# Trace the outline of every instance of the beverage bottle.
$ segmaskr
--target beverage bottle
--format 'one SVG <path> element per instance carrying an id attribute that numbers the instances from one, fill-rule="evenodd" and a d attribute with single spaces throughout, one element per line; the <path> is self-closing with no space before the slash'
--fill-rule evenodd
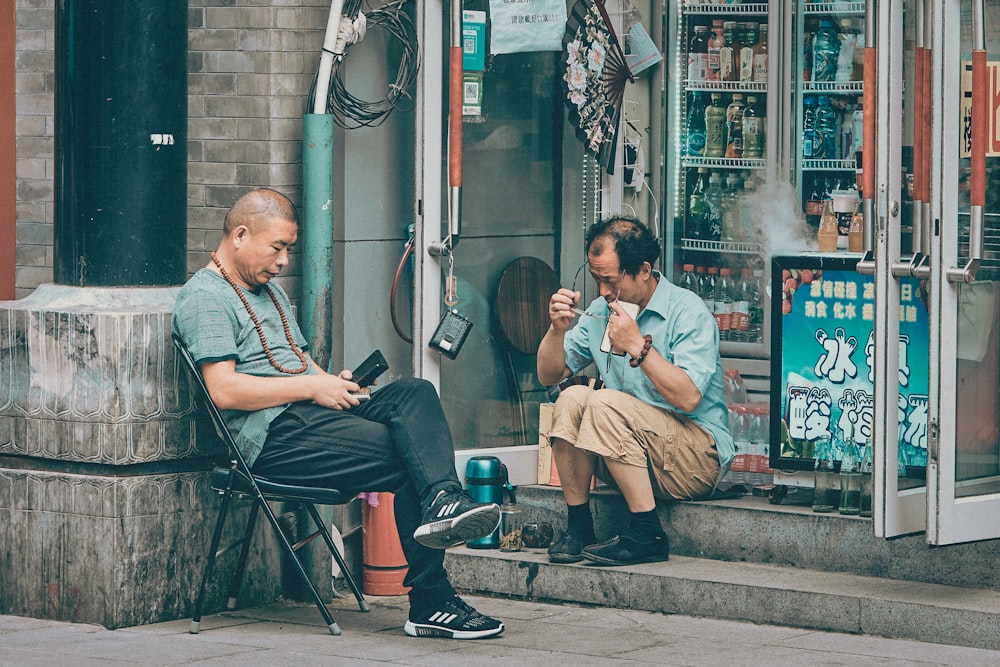
<path id="1" fill-rule="evenodd" d="M 732 339 L 741 342 L 749 342 L 749 336 L 750 304 L 753 290 L 751 269 L 743 268 L 736 289 L 736 293 L 731 320 Z"/>
<path id="2" fill-rule="evenodd" d="M 872 460 L 872 450 L 870 438 L 863 447 L 862 452 L 860 466 L 860 479 L 859 486 L 860 490 L 859 509 L 860 516 L 865 517 L 872 517 L 872 493 L 873 489 L 872 470 L 873 465 Z"/>
<path id="3" fill-rule="evenodd" d="M 698 292 L 709 311 L 714 316 L 714 287 L 715 279 L 709 271 L 716 267 L 709 267 L 708 271 L 703 267 L 696 267 L 696 273 L 698 276 Z M 717 267 L 714 274 L 717 275 Z"/>
<path id="4" fill-rule="evenodd" d="M 729 368 L 724 371 L 724 401 L 727 405 L 731 406 L 744 405 L 747 401 L 747 394 L 744 381 L 737 368 Z"/>
<path id="5" fill-rule="evenodd" d="M 757 42 L 752 48 L 753 69 L 752 80 L 755 82 L 767 82 L 768 78 L 769 63 L 768 44 L 768 24 L 762 23 L 759 27 L 759 34 Z"/>
<path id="6" fill-rule="evenodd" d="M 711 104 L 705 107 L 705 127 L 706 135 L 704 153 L 704 157 L 723 157 L 726 149 L 726 110 L 722 105 L 722 93 L 711 93 Z"/>
<path id="7" fill-rule="evenodd" d="M 724 23 L 722 19 L 713 20 L 712 30 L 708 40 L 708 63 L 707 80 L 720 80 L 720 51 L 724 44 Z"/>
<path id="8" fill-rule="evenodd" d="M 705 112 L 706 106 L 701 92 L 693 92 L 690 107 L 687 118 L 686 133 L 686 150 L 688 156 L 701 156 L 704 152 L 706 137 Z"/>
<path id="9" fill-rule="evenodd" d="M 815 450 L 814 485 L 814 494 L 812 508 L 812 512 L 827 513 L 833 511 L 839 500 L 839 495 L 836 488 L 837 484 L 833 454 L 832 445 L 829 435 L 825 435 L 816 441 Z"/>
<path id="10" fill-rule="evenodd" d="M 743 29 L 739 57 L 740 68 L 739 73 L 739 81 L 744 82 L 748 82 L 753 81 L 754 53 L 754 47 L 757 43 L 758 37 L 758 24 L 753 22 L 748 22 L 743 24 Z"/>
<path id="11" fill-rule="evenodd" d="M 817 234 L 818 248 L 820 252 L 836 252 L 839 235 L 838 226 L 838 219 L 836 214 L 833 210 L 833 206 L 832 199 L 826 199 L 824 202 L 823 212 Z"/>
<path id="12" fill-rule="evenodd" d="M 708 169 L 704 168 L 699 168 L 695 184 L 689 197 L 688 214 L 688 225 L 687 229 L 690 237 L 700 239 L 705 238 L 705 207 L 704 202 L 705 180 Z"/>
<path id="13" fill-rule="evenodd" d="M 803 36 L 803 81 L 812 81 L 812 49 L 813 33 L 806 31 Z"/>
<path id="14" fill-rule="evenodd" d="M 819 27 L 813 38 L 812 49 L 812 81 L 825 82 L 835 81 L 840 47 L 840 39 L 833 22 L 827 19 L 820 19 Z"/>
<path id="15" fill-rule="evenodd" d="M 754 484 L 759 485 L 770 484 L 773 480 L 773 471 L 770 466 L 770 440 L 769 417 L 767 405 L 755 405 L 752 409 L 752 417 L 750 429 L 750 439 L 751 457 L 750 466 L 755 476 Z"/>
<path id="16" fill-rule="evenodd" d="M 856 105 L 851 115 L 852 137 L 852 144 L 849 149 L 849 151 L 845 158 L 849 158 L 856 155 L 857 152 L 862 150 L 863 146 L 863 138 L 864 114 L 862 101 L 863 97 L 858 97 Z"/>
<path id="17" fill-rule="evenodd" d="M 720 239 L 727 242 L 741 241 L 739 234 L 740 229 L 740 212 L 741 184 L 737 175 L 731 171 L 726 180 L 726 186 L 722 195 L 722 229 Z"/>
<path id="18" fill-rule="evenodd" d="M 852 80 L 854 61 L 854 53 L 857 40 L 857 34 L 843 34 L 840 40 L 835 77 L 836 82 L 848 82 Z"/>
<path id="19" fill-rule="evenodd" d="M 839 159 L 838 144 L 837 138 L 839 137 L 838 124 L 838 115 L 832 106 L 828 97 L 821 95 L 818 99 L 814 118 L 815 138 L 813 146 L 813 158 L 830 160 Z"/>
<path id="20" fill-rule="evenodd" d="M 758 97 L 748 94 L 746 106 L 743 111 L 742 125 L 743 153 L 743 158 L 763 158 L 765 154 L 765 135 L 766 119 L 763 108 L 759 106 Z"/>
<path id="21" fill-rule="evenodd" d="M 756 268 L 753 272 L 753 291 L 750 296 L 750 304 L 749 311 L 750 315 L 748 337 L 749 342 L 758 343 L 763 342 L 763 328 L 764 318 L 763 297 L 764 293 L 763 276 L 763 271 Z"/>
<path id="22" fill-rule="evenodd" d="M 694 264 L 684 264 L 682 268 L 683 272 L 680 277 L 679 286 L 696 294 L 698 293 L 698 288 L 697 279 L 694 272 Z"/>
<path id="23" fill-rule="evenodd" d="M 723 21 L 723 31 L 724 43 L 719 52 L 719 80 L 724 81 L 738 81 L 739 73 L 739 47 L 735 21 Z"/>
<path id="24" fill-rule="evenodd" d="M 728 341 L 732 339 L 731 328 L 731 319 L 735 285 L 731 277 L 730 268 L 721 268 L 719 272 L 719 279 L 716 284 L 715 295 L 715 316 L 720 332 L 720 340 Z"/>
<path id="25" fill-rule="evenodd" d="M 848 251 L 854 253 L 860 253 L 864 252 L 864 243 L 863 216 L 860 202 L 856 202 L 848 233 Z"/>
<path id="26" fill-rule="evenodd" d="M 707 76 L 708 66 L 708 33 L 707 26 L 701 25 L 694 26 L 694 32 L 689 45 L 688 58 L 688 73 L 687 77 L 690 82 L 700 82 L 705 80 Z"/>
<path id="27" fill-rule="evenodd" d="M 853 429 L 845 445 L 845 452 L 841 463 L 840 478 L 840 496 L 838 509 L 839 513 L 846 515 L 856 515 L 860 513 L 860 468 L 859 463 L 854 453 L 855 447 Z"/>
<path id="28" fill-rule="evenodd" d="M 854 105 L 852 102 L 842 103 L 842 115 L 840 137 L 839 148 L 839 152 L 843 159 L 853 159 L 854 154 L 850 151 L 853 144 L 853 125 L 851 121 Z"/>
<path id="29" fill-rule="evenodd" d="M 743 111 L 745 107 L 742 93 L 733 93 L 732 100 L 726 111 L 726 119 L 727 141 L 725 153 L 725 157 L 730 158 L 739 158 L 743 157 Z"/>
<path id="30" fill-rule="evenodd" d="M 735 417 L 732 432 L 735 449 L 735 457 L 729 469 L 735 473 L 733 483 L 745 483 L 749 482 L 750 463 L 749 459 L 751 442 L 750 441 L 750 419 L 747 406 L 743 404 L 734 404 Z"/>
<path id="31" fill-rule="evenodd" d="M 807 160 L 814 159 L 816 151 L 815 147 L 817 142 L 817 137 L 815 129 L 815 120 L 816 98 L 810 96 L 803 99 L 803 133 L 802 142 L 803 158 Z"/>
<path id="32" fill-rule="evenodd" d="M 756 205 L 754 198 L 754 182 L 752 178 L 746 178 L 743 184 L 743 193 L 740 198 L 739 209 L 739 238 L 745 242 L 754 242 L 758 238 L 756 230 L 754 217 Z"/>
<path id="33" fill-rule="evenodd" d="M 705 213 L 704 240 L 720 241 L 722 230 L 722 186 L 721 175 L 717 172 L 713 172 L 709 179 L 709 187 L 706 189 L 704 199 Z"/>

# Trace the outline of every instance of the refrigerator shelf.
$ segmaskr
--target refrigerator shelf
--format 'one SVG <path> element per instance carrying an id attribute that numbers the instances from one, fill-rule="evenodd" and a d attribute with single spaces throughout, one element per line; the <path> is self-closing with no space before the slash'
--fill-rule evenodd
<path id="1" fill-rule="evenodd" d="M 863 81 L 831 82 L 825 82 L 807 81 L 802 84 L 803 93 L 807 94 L 812 93 L 843 94 L 859 94 L 863 92 L 864 88 Z"/>
<path id="2" fill-rule="evenodd" d="M 688 14 L 743 15 L 743 16 L 760 15 L 768 15 L 768 3 L 718 4 L 711 3 L 706 2 L 696 2 L 689 0 L 683 4 L 683 11 Z M 864 8 L 864 3 L 848 3 L 851 4 L 859 4 Z"/>
<path id="3" fill-rule="evenodd" d="M 814 171 L 821 170 L 828 171 L 832 170 L 849 171 L 856 171 L 857 168 L 855 159 L 802 159 L 802 171 Z"/>
<path id="4" fill-rule="evenodd" d="M 849 2 L 835 1 L 833 2 L 806 2 L 804 8 L 804 14 L 828 14 L 832 15 L 855 14 L 864 14 L 866 7 L 866 2 Z"/>
<path id="5" fill-rule="evenodd" d="M 732 169 L 765 169 L 767 162 L 766 158 L 736 158 L 714 157 L 686 156 L 682 158 L 684 168 L 708 167 Z"/>
<path id="6" fill-rule="evenodd" d="M 685 91 L 690 92 L 706 92 L 723 91 L 730 92 L 767 93 L 767 82 L 731 81 L 696 81 L 684 80 Z"/>
<path id="7" fill-rule="evenodd" d="M 703 251 L 736 254 L 760 254 L 764 251 L 761 245 L 754 243 L 703 240 L 699 239 L 681 238 L 682 249 L 687 250 Z"/>

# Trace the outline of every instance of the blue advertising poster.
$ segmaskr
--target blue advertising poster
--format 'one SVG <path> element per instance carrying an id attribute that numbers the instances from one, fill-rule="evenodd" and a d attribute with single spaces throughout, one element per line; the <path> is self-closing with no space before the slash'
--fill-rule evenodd
<path id="1" fill-rule="evenodd" d="M 773 324 L 772 361 L 772 441 L 780 441 L 780 447 L 772 447 L 772 467 L 812 469 L 815 441 L 828 436 L 838 451 L 865 446 L 871 437 L 874 400 L 874 278 L 854 271 L 858 259 L 800 256 L 774 258 L 772 269 Z M 928 385 L 928 321 L 925 286 L 916 278 L 905 278 L 900 280 L 898 404 L 900 462 L 919 469 L 926 466 Z"/>

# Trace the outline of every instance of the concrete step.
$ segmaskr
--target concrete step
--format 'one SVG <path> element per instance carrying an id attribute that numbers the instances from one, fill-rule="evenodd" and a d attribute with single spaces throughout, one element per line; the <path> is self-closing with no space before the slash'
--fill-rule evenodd
<path id="1" fill-rule="evenodd" d="M 563 565 L 549 563 L 544 549 L 504 552 L 457 547 L 448 551 L 445 564 L 455 587 L 471 592 L 542 601 L 566 601 L 604 606 L 889 637 L 996 650 L 1000 648 L 1000 591 L 905 581 L 843 573 L 833 573 L 780 565 L 723 561 L 674 555 L 667 562 L 618 567 L 581 564 Z"/>
<path id="2" fill-rule="evenodd" d="M 1000 561 L 1000 540 L 938 548 L 929 547 L 921 535 L 889 540 L 874 537 L 871 519 L 812 513 L 808 506 L 791 504 L 772 505 L 764 498 L 748 496 L 740 499 L 660 505 L 659 514 L 672 543 L 669 562 L 623 567 L 550 564 L 543 549 L 510 553 L 459 547 L 448 551 L 446 564 L 453 583 L 463 590 L 529 599 L 553 600 L 865 634 L 1000 650 L 1000 579 L 994 564 Z M 565 508 L 560 489 L 546 486 L 519 487 L 518 498 L 525 521 L 550 521 L 558 534 L 565 525 Z M 619 493 L 598 490 L 591 498 L 598 539 L 608 538 L 627 522 L 627 509 Z"/>

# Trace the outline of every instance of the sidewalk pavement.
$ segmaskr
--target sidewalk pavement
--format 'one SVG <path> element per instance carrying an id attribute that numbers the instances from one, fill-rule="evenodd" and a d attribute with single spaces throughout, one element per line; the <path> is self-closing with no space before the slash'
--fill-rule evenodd
<path id="1" fill-rule="evenodd" d="M 922 665 L 992 666 L 1000 664 L 1000 652 L 971 648 L 658 613 L 467 596 L 467 600 L 481 612 L 501 618 L 508 628 L 500 638 L 470 641 L 406 637 L 403 631 L 407 606 L 405 597 L 368 597 L 372 612 L 360 613 L 352 600 L 335 600 L 330 607 L 344 634 L 331 637 L 314 605 L 284 602 L 203 617 L 200 635 L 188 635 L 189 619 L 109 631 L 99 626 L 0 615 L 0 666 L 67 665 L 78 667 L 121 665 L 336 665 L 340 667 L 367 665 L 421 665 L 474 667 L 478 665 L 529 664 L 588 666 L 715 666 L 848 665 L 852 667 Z"/>

